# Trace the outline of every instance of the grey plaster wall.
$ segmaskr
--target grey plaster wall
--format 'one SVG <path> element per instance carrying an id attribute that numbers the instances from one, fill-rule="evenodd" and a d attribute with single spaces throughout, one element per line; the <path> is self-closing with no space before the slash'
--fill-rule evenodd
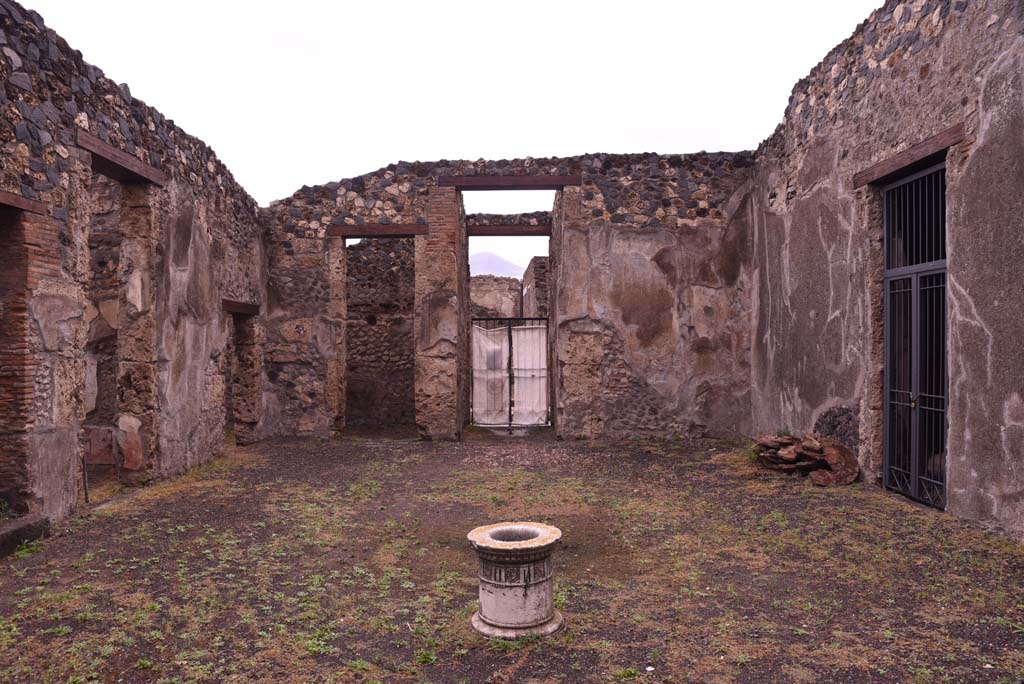
<path id="1" fill-rule="evenodd" d="M 746 182 L 748 158 L 722 155 L 704 159 L 683 157 L 680 172 L 643 178 L 590 179 L 585 176 L 582 188 L 566 188 L 559 196 L 554 217 L 550 261 L 551 311 L 555 352 L 555 425 L 561 436 L 744 436 L 750 425 L 749 367 L 750 251 Z M 638 210 L 608 217 L 604 212 L 614 190 L 610 183 L 625 185 L 627 195 L 647 211 L 673 201 L 679 192 L 698 195 L 698 202 L 714 202 L 714 213 L 663 216 L 651 221 Z"/>
<path id="2" fill-rule="evenodd" d="M 1014 280 L 1013 265 L 1024 253 L 1021 200 L 1024 129 L 1021 83 L 1022 6 L 1014 1 L 990 0 L 981 2 L 887 2 L 794 89 L 783 123 L 759 149 L 749 226 L 753 238 L 752 417 L 755 431 L 836 426 L 848 435 L 855 424 L 856 442 L 868 479 L 879 479 L 883 463 L 882 381 L 883 377 L 882 220 L 878 187 L 853 188 L 853 174 L 961 121 L 966 125 L 967 139 L 950 150 L 947 157 L 948 328 L 950 381 L 948 481 L 948 508 L 955 513 L 1024 531 L 1021 395 L 1024 372 L 1018 342 L 1024 332 L 1023 319 L 1010 313 L 1024 307 L 1024 287 Z"/>

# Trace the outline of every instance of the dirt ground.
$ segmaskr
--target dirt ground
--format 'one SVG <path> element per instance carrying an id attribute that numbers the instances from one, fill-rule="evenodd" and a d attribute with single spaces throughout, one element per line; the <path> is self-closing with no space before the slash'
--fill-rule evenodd
<path id="1" fill-rule="evenodd" d="M 717 442 L 604 444 L 475 434 L 461 445 L 359 435 L 330 440 L 276 441 L 234 450 L 185 476 L 126 493 L 63 525 L 61 534 L 0 561 L 0 682 L 275 682 L 553 683 L 558 682 L 972 682 L 1024 682 L 1024 546 L 866 485 L 827 490 L 753 466 L 746 445 Z M 472 527 L 508 519 L 538 520 L 559 526 L 565 535 L 556 553 L 556 599 L 568 626 L 554 637 L 524 643 L 484 639 L 468 627 L 476 603 L 476 560 L 464 536 Z"/>

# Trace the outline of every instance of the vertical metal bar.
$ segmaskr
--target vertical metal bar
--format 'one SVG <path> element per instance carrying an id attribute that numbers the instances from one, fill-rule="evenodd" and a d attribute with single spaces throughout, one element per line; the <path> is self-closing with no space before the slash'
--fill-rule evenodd
<path id="1" fill-rule="evenodd" d="M 890 291 L 890 279 L 884 279 L 883 290 L 884 299 L 883 304 L 883 329 L 884 351 L 883 386 L 883 486 L 887 488 L 891 486 L 890 468 L 891 456 L 891 422 L 890 418 L 891 406 L 890 398 L 891 388 L 891 342 L 890 319 L 891 312 Z M 886 193 L 886 200 L 883 204 L 883 218 L 884 234 L 887 234 L 886 213 L 885 208 L 888 204 L 889 193 Z"/>
<path id="2" fill-rule="evenodd" d="M 81 459 L 83 479 L 84 499 L 87 505 L 90 501 L 86 456 L 84 453 Z M 115 464 L 116 462 L 116 456 L 115 458 Z"/>
<path id="3" fill-rule="evenodd" d="M 917 222 L 916 197 L 916 184 L 911 183 L 907 185 L 908 199 L 908 223 L 911 227 L 912 231 L 912 235 L 910 244 L 911 250 L 910 264 L 913 265 L 919 263 L 917 252 L 919 245 L 919 226 Z"/>
<path id="4" fill-rule="evenodd" d="M 513 347 L 512 320 L 507 321 L 507 328 L 509 353 L 508 360 L 509 392 L 508 419 L 508 423 L 510 430 L 513 424 L 514 381 Z"/>
<path id="5" fill-rule="evenodd" d="M 923 346 L 925 350 L 922 360 L 922 394 L 930 395 L 932 391 L 932 360 L 934 337 L 934 324 L 932 313 L 932 301 L 931 276 L 922 276 L 924 287 L 921 294 L 922 302 L 922 315 L 928 319 L 922 322 L 922 327 Z M 923 423 L 921 427 L 922 435 L 922 459 L 923 473 L 925 477 L 931 478 L 931 432 L 932 410 L 926 410 L 922 401 L 921 419 Z M 928 409 L 931 403 L 929 397 Z"/>
<path id="6" fill-rule="evenodd" d="M 902 216 L 901 220 L 903 225 L 904 240 L 903 261 L 904 266 L 912 265 L 911 255 L 912 239 L 912 229 L 909 219 L 909 191 L 905 184 L 901 189 L 902 199 Z"/>
<path id="7" fill-rule="evenodd" d="M 938 173 L 932 173 L 927 178 L 929 189 L 929 198 L 928 209 L 929 213 L 930 253 L 930 261 L 940 261 L 942 252 L 941 217 L 938 205 L 939 196 L 941 192 L 941 180 Z"/>
<path id="8" fill-rule="evenodd" d="M 896 214 L 894 218 L 894 229 L 900 232 L 903 226 L 903 213 L 902 190 L 898 187 L 894 192 L 894 197 L 897 207 Z M 901 238 L 898 244 L 898 253 L 895 261 L 896 267 L 900 267 L 904 266 L 903 254 L 905 249 L 906 242 L 905 235 L 901 234 Z"/>
<path id="9" fill-rule="evenodd" d="M 912 253 L 911 264 L 916 264 L 920 263 L 919 251 L 920 245 L 920 234 L 919 213 L 917 205 L 917 182 L 912 182 L 907 185 L 910 201 L 908 209 L 908 218 L 913 230 L 911 245 Z"/>
<path id="10" fill-rule="evenodd" d="M 948 299 L 946 295 L 947 288 L 945 271 L 943 271 L 941 296 L 941 309 L 942 313 L 941 334 L 942 391 L 943 397 L 941 423 L 942 474 L 943 492 L 943 508 L 946 504 L 948 487 L 948 452 L 947 448 L 948 432 L 948 371 L 947 348 L 947 315 Z"/>
<path id="11" fill-rule="evenodd" d="M 900 209 L 899 204 L 899 192 L 898 188 L 891 191 L 892 197 L 892 201 L 891 232 L 893 236 L 893 249 L 892 268 L 898 268 L 901 266 L 900 251 L 901 246 L 898 235 Z"/>
<path id="12" fill-rule="evenodd" d="M 940 212 L 942 219 L 941 223 L 942 239 L 942 258 L 943 262 L 947 258 L 946 247 L 946 208 L 945 185 L 945 169 L 943 168 L 940 172 L 941 186 L 942 190 L 940 193 L 941 202 L 940 207 Z"/>
<path id="13" fill-rule="evenodd" d="M 900 191 L 901 197 L 901 220 L 903 236 L 902 266 L 906 266 L 910 265 L 909 252 L 911 239 L 911 235 L 909 223 L 907 219 L 908 211 L 908 203 L 907 190 L 906 186 L 902 186 Z"/>
<path id="14" fill-rule="evenodd" d="M 921 474 L 921 463 L 919 431 L 920 415 L 920 370 L 919 366 L 921 337 L 920 332 L 920 308 L 919 304 L 920 288 L 920 277 L 917 273 L 911 276 L 912 288 L 910 302 L 911 324 L 910 328 L 911 340 L 911 361 L 910 365 L 911 377 L 910 444 L 911 478 L 911 486 L 914 498 L 921 498 L 920 478 Z M 915 407 L 915 399 L 918 403 Z"/>
<path id="15" fill-rule="evenodd" d="M 915 181 L 915 186 L 918 197 L 918 201 L 915 210 L 919 227 L 919 252 L 918 263 L 926 263 L 929 259 L 927 249 L 927 234 L 928 230 L 926 204 L 927 198 L 926 187 L 927 177 L 923 177 Z"/>
<path id="16" fill-rule="evenodd" d="M 921 229 L 920 220 L 920 214 L 918 204 L 918 183 L 909 184 L 908 191 L 911 197 L 911 203 L 909 208 L 910 220 L 913 226 L 914 233 L 913 240 L 913 255 L 912 264 L 920 264 L 920 233 Z"/>
<path id="17" fill-rule="evenodd" d="M 889 216 L 892 212 L 889 206 L 892 204 L 892 194 L 888 192 L 884 194 L 885 199 L 882 204 L 882 235 L 883 245 L 885 248 L 886 268 L 893 268 L 892 250 L 893 246 L 893 240 L 889 230 Z"/>

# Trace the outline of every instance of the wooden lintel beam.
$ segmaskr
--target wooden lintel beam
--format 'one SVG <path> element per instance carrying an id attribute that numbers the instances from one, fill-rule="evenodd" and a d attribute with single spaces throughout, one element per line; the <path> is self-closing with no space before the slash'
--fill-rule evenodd
<path id="1" fill-rule="evenodd" d="M 469 237 L 486 236 L 551 236 L 551 227 L 549 224 L 539 225 L 514 225 L 493 224 L 489 225 L 468 226 L 468 233 Z"/>
<path id="2" fill-rule="evenodd" d="M 881 181 L 894 174 L 928 158 L 962 141 L 965 137 L 965 126 L 961 122 L 937 134 L 919 142 L 907 149 L 894 155 L 855 174 L 853 178 L 854 188 Z"/>
<path id="3" fill-rule="evenodd" d="M 234 314 L 249 315 L 258 315 L 260 311 L 260 305 L 232 300 L 226 299 L 222 299 L 222 307 L 225 312 Z"/>
<path id="4" fill-rule="evenodd" d="M 83 129 L 78 129 L 77 134 L 77 145 L 92 154 L 92 168 L 96 172 L 120 182 L 135 183 L 140 182 L 148 182 L 158 186 L 166 185 L 169 179 L 165 173 L 159 169 L 144 163 L 133 156 L 101 140 Z"/>
<path id="5" fill-rule="evenodd" d="M 429 234 L 429 225 L 425 224 L 362 224 L 360 225 L 336 225 L 328 226 L 326 230 L 326 237 L 357 238 L 398 238 L 411 237 Z"/>
<path id="6" fill-rule="evenodd" d="M 37 214 L 46 215 L 47 211 L 47 205 L 43 202 L 33 199 L 27 198 L 17 194 L 0 190 L 0 206 L 4 206 L 22 211 L 26 211 Z"/>
<path id="7" fill-rule="evenodd" d="M 448 187 L 454 187 L 461 190 L 560 190 L 565 186 L 582 184 L 582 175 L 524 175 L 518 176 L 478 175 L 476 176 L 441 176 L 437 178 L 437 186 Z"/>

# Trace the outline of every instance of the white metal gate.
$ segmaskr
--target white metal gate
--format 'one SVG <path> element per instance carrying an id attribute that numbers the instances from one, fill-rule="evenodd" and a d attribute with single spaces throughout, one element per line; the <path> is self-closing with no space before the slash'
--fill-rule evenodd
<path id="1" fill-rule="evenodd" d="M 547 320 L 542 318 L 478 318 L 473 320 L 472 341 L 473 380 L 472 387 L 472 415 L 474 424 L 486 426 L 536 426 L 549 424 L 549 404 Z"/>

